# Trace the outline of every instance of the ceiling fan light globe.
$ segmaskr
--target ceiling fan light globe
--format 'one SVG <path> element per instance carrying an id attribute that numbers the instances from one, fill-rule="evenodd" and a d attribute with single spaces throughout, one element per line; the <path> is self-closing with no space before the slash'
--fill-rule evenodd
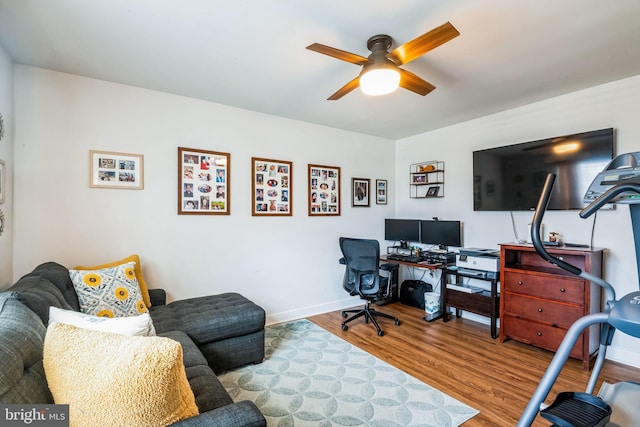
<path id="1" fill-rule="evenodd" d="M 388 67 L 371 69 L 362 74 L 359 81 L 361 90 L 365 95 L 378 96 L 388 94 L 394 91 L 398 88 L 400 80 L 400 74 L 397 70 Z"/>

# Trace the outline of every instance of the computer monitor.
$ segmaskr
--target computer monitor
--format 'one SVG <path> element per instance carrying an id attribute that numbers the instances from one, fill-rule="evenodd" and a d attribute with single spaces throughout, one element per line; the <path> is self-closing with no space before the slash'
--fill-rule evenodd
<path id="1" fill-rule="evenodd" d="M 458 247 L 462 247 L 462 242 L 461 221 L 423 220 L 421 220 L 421 243 L 433 245 L 438 245 L 440 249 L 446 249 L 450 246 Z"/>
<path id="2" fill-rule="evenodd" d="M 407 242 L 420 242 L 420 220 L 414 219 L 391 219 L 387 218 L 385 221 L 385 240 L 390 241 L 399 242 L 403 247 L 407 246 Z"/>

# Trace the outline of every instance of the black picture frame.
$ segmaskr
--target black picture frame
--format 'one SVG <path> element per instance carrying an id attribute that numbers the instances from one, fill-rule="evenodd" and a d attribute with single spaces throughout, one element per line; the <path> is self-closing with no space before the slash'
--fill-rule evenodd
<path id="1" fill-rule="evenodd" d="M 426 197 L 437 197 L 439 192 L 440 188 L 439 186 L 432 186 L 428 188 L 426 195 Z"/>
<path id="2" fill-rule="evenodd" d="M 376 194 L 376 204 L 383 205 L 387 205 L 388 185 L 387 180 L 381 179 L 376 179 L 376 189 L 375 187 Z"/>
<path id="3" fill-rule="evenodd" d="M 370 207 L 370 179 L 360 178 L 352 178 L 352 207 Z"/>

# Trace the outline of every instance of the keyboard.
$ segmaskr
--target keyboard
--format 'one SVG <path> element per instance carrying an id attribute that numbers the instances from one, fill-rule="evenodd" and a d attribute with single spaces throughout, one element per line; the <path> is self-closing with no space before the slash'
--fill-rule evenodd
<path id="1" fill-rule="evenodd" d="M 415 263 L 419 262 L 423 259 L 417 256 L 401 255 L 389 255 L 388 254 L 387 259 L 396 260 L 406 262 Z"/>
<path id="2" fill-rule="evenodd" d="M 394 260 L 413 263 L 418 263 L 425 260 L 423 257 L 410 255 L 390 254 L 385 257 L 389 260 Z"/>

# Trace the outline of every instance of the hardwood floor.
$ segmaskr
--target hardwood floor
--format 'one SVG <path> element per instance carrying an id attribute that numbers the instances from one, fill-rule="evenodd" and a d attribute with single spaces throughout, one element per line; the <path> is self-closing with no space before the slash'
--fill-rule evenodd
<path id="1" fill-rule="evenodd" d="M 464 427 L 491 426 L 511 427 L 515 426 L 554 354 L 553 353 L 512 341 L 501 342 L 490 337 L 489 326 L 466 319 L 453 319 L 446 323 L 441 320 L 427 322 L 423 320 L 425 311 L 398 303 L 393 303 L 375 309 L 396 316 L 401 320 L 400 326 L 394 326 L 391 320 L 384 319 L 379 322 L 386 335 L 378 337 L 373 326 L 360 319 L 350 322 L 348 331 L 342 331 L 340 310 L 307 318 L 321 327 L 424 382 L 481 411 L 479 415 L 466 422 Z M 562 371 L 547 401 L 551 403 L 559 391 L 584 391 L 589 379 L 590 372 L 584 371 L 579 360 L 570 359 Z M 598 390 L 602 381 L 613 383 L 621 381 L 640 381 L 640 369 L 606 360 L 596 388 Z M 548 422 L 538 416 L 533 426 L 549 426 Z"/>

